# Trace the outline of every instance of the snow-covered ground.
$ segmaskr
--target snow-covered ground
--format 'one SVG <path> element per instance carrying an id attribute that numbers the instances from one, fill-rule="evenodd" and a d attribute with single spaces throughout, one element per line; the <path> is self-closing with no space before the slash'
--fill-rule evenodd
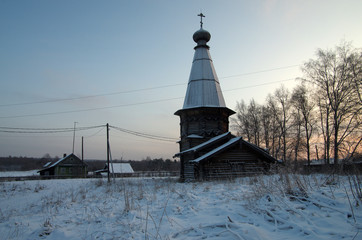
<path id="1" fill-rule="evenodd" d="M 15 177 L 32 176 L 39 176 L 38 170 L 31 170 L 29 171 L 0 171 L 0 177 Z"/>
<path id="2" fill-rule="evenodd" d="M 0 239 L 51 239 L 55 240 L 72 239 L 279 239 L 362 239 L 362 219 L 361 202 L 356 195 L 357 191 L 354 185 L 349 183 L 348 177 L 317 175 L 306 176 L 285 174 L 259 177 L 241 178 L 233 181 L 215 182 L 180 183 L 175 179 L 143 179 L 139 178 L 117 179 L 111 185 L 104 179 L 84 179 L 13 182 L 0 182 Z"/>

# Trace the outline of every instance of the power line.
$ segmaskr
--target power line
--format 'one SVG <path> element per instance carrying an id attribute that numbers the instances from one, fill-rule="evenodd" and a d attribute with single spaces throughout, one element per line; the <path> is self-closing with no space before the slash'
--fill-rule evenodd
<path id="1" fill-rule="evenodd" d="M 0 119 L 16 118 L 29 117 L 34 117 L 51 115 L 55 115 L 73 113 L 84 112 L 100 110 L 116 108 L 133 106 L 154 103 L 163 102 L 180 99 L 182 99 L 185 97 L 176 97 L 172 98 L 162 99 L 157 100 L 134 103 L 110 106 L 94 108 L 82 109 L 65 111 L 55 112 L 42 113 L 34 114 L 19 115 L 7 116 L 0 116 Z M 289 78 L 291 79 L 288 79 L 276 81 L 260 84 L 247 86 L 243 87 L 230 89 L 224 91 L 231 91 L 244 89 L 261 86 L 269 85 L 277 83 L 289 81 L 294 80 L 294 78 Z"/>
<path id="2" fill-rule="evenodd" d="M 167 137 L 154 135 L 143 133 L 126 129 L 114 126 L 110 126 L 110 128 L 116 129 L 116 130 L 133 135 L 140 137 L 163 141 L 174 142 L 180 140 L 177 138 Z"/>
<path id="3" fill-rule="evenodd" d="M 61 114 L 74 113 L 83 112 L 100 110 L 109 109 L 115 108 L 132 106 L 139 105 L 148 104 L 153 103 L 162 102 L 179 99 L 181 99 L 184 97 L 175 97 L 177 98 L 172 98 L 156 100 L 152 101 L 141 102 L 128 104 L 124 104 L 111 106 L 94 108 L 82 109 L 77 110 L 73 110 L 57 112 L 53 112 L 36 114 L 19 115 L 0 117 L 1 118 L 12 118 L 31 117 L 37 116 L 56 115 Z"/>
<path id="4" fill-rule="evenodd" d="M 84 136 L 84 138 L 90 138 L 95 136 L 105 129 L 107 127 L 104 125 L 101 126 L 103 127 L 96 132 L 95 133 L 88 136 Z"/>
<path id="5" fill-rule="evenodd" d="M 180 83 L 178 84 L 166 85 L 154 87 L 137 89 L 131 90 L 114 92 L 108 93 L 91 95 L 79 97 L 65 98 L 53 99 L 41 101 L 27 102 L 21 103 L 1 104 L 0 103 L 0 107 L 17 106 L 24 105 L 28 105 L 46 103 L 50 103 L 66 101 L 78 100 L 106 96 L 116 95 L 128 93 L 138 92 L 151 90 L 165 88 L 171 87 L 175 86 L 186 85 L 185 83 Z"/>
<path id="6" fill-rule="evenodd" d="M 18 106 L 27 105 L 37 104 L 48 103 L 60 102 L 65 101 L 69 101 L 85 99 L 107 96 L 123 94 L 129 93 L 146 91 L 171 87 L 185 85 L 187 85 L 187 83 L 177 83 L 175 84 L 164 85 L 153 87 L 136 89 L 130 90 L 113 92 L 109 93 L 90 95 L 78 97 L 66 98 L 52 99 L 40 101 L 27 102 L 17 103 L 4 104 L 0 104 L 0 107 Z M 245 73 L 234 75 L 223 77 L 218 78 L 220 79 L 224 79 L 237 77 L 251 75 L 261 73 L 274 71 L 279 70 L 296 67 L 301 66 L 299 65 L 289 65 L 291 66 L 287 66 L 281 67 L 268 69 L 257 71 Z"/>
<path id="7" fill-rule="evenodd" d="M 79 131 L 83 131 L 97 128 L 104 127 L 104 125 L 99 125 L 101 126 L 82 127 L 74 128 L 24 128 L 4 127 L 0 127 L 0 132 L 7 133 L 29 133 L 46 134 L 55 133 L 68 132 Z"/>
<path id="8" fill-rule="evenodd" d="M 265 83 L 253 85 L 237 88 L 230 89 L 224 90 L 223 91 L 223 92 L 232 91 L 243 89 L 257 87 L 262 86 L 269 85 L 273 84 L 278 83 L 289 81 L 295 80 L 295 78 L 291 78 L 287 79 L 276 81 Z"/>
<path id="9" fill-rule="evenodd" d="M 261 73 L 274 71 L 284 69 L 298 67 L 302 65 L 299 64 L 297 65 L 293 65 L 282 67 L 268 69 L 252 72 L 245 73 L 234 75 L 223 77 L 219 78 L 221 79 L 232 78 L 236 77 L 243 76 L 251 75 Z"/>
<path id="10" fill-rule="evenodd" d="M 106 125 L 97 125 L 95 126 L 84 127 L 68 128 L 28 128 L 6 127 L 0 127 L 0 132 L 17 134 L 21 133 L 25 133 L 29 134 L 34 133 L 44 134 L 48 134 L 64 132 L 82 131 L 100 128 L 97 132 L 89 136 L 88 137 L 88 138 L 94 136 L 99 133 L 103 130 L 105 129 Z M 122 128 L 114 126 L 109 126 L 109 127 L 125 133 L 131 134 L 136 136 L 155 140 L 164 141 L 174 142 L 180 139 L 177 138 L 169 137 L 168 137 L 150 134 L 136 131 Z"/>

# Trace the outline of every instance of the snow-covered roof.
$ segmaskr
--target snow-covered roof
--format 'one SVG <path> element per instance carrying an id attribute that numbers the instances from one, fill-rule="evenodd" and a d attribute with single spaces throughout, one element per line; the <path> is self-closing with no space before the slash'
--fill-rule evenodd
<path id="1" fill-rule="evenodd" d="M 250 148 L 254 149 L 254 151 L 262 155 L 268 159 L 272 162 L 274 162 L 283 163 L 279 161 L 272 156 L 271 156 L 267 150 L 260 147 L 254 144 L 244 140 L 242 140 L 242 143 L 249 146 Z"/>
<path id="2" fill-rule="evenodd" d="M 134 171 L 129 163 L 113 163 L 111 166 L 110 171 L 114 173 L 134 173 Z M 113 164 L 113 168 L 112 166 Z"/>
<path id="3" fill-rule="evenodd" d="M 205 154 L 196 159 L 189 161 L 196 163 L 201 161 L 207 158 L 229 146 L 235 143 L 241 139 L 241 137 L 236 137 L 229 140 L 229 141 L 220 146 Z"/>
<path id="4" fill-rule="evenodd" d="M 52 162 L 47 162 L 44 166 L 43 164 L 43 168 L 45 168 L 49 166 Z"/>
<path id="5" fill-rule="evenodd" d="M 257 153 L 264 156 L 264 157 L 268 159 L 272 162 L 276 162 L 276 159 L 271 156 L 268 152 L 261 148 L 253 144 L 242 139 L 242 137 L 234 137 L 229 140 L 229 141 L 225 143 L 205 154 L 195 159 L 190 161 L 192 163 L 197 163 L 214 155 L 215 154 L 220 152 L 237 142 L 240 141 L 244 144 L 252 148 L 255 153 Z"/>
<path id="6" fill-rule="evenodd" d="M 199 45 L 195 49 L 194 57 L 188 84 L 186 95 L 184 102 L 183 109 L 186 109 L 198 107 L 226 107 L 225 103 L 219 83 L 219 81 L 215 70 L 213 64 L 209 51 L 208 47 L 205 43 L 205 45 Z"/>
<path id="7" fill-rule="evenodd" d="M 51 168 L 57 165 L 68 157 L 70 155 L 67 156 L 62 158 L 58 160 L 51 164 L 47 164 L 48 166 L 44 168 Z"/>
<path id="8" fill-rule="evenodd" d="M 190 134 L 192 135 L 188 135 L 187 138 L 196 138 L 201 139 L 205 137 L 195 134 Z"/>
<path id="9" fill-rule="evenodd" d="M 174 155 L 177 156 L 178 156 L 188 152 L 191 152 L 196 151 L 201 148 L 207 145 L 212 143 L 213 142 L 218 141 L 218 140 L 223 138 L 231 134 L 230 132 L 225 132 L 227 133 L 222 134 L 210 139 L 209 140 L 194 147 L 178 153 Z"/>

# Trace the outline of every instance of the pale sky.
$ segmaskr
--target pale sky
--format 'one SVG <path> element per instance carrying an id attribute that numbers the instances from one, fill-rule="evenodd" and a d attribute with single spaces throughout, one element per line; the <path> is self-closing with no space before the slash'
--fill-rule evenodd
<path id="1" fill-rule="evenodd" d="M 117 127 L 148 134 L 179 139 L 179 117 L 173 114 L 182 107 L 194 53 L 192 35 L 200 27 L 198 14 L 202 11 L 204 15 L 204 28 L 211 33 L 210 52 L 227 106 L 234 110 L 237 101 L 244 100 L 247 104 L 252 97 L 259 103 L 263 103 L 267 95 L 283 84 L 291 89 L 295 83 L 294 79 L 302 76 L 300 66 L 314 56 L 318 48 L 331 49 L 343 41 L 351 42 L 356 49 L 362 47 L 362 1 L 304 1 L 195 1 L 191 0 L 181 1 L 96 1 L 82 0 L 76 1 L 20 0 L 16 1 L 0 0 L 0 127 L 25 128 L 73 128 L 75 121 L 78 128 L 109 124 Z M 17 156 L 40 157 L 47 153 L 53 157 L 72 152 L 73 133 L 8 133 L 0 131 L 0 156 Z M 171 158 L 178 150 L 178 144 L 143 138 L 110 129 L 110 142 L 113 159 L 131 159 L 140 160 L 149 156 L 153 158 Z M 106 132 L 104 128 L 76 132 L 75 153 L 81 155 L 81 136 L 84 136 L 85 159 L 106 159 Z"/>

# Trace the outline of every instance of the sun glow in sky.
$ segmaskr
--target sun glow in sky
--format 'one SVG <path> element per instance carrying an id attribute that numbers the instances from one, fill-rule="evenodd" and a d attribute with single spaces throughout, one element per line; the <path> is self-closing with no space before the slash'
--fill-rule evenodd
<path id="1" fill-rule="evenodd" d="M 173 113 L 182 107 L 194 53 L 192 35 L 200 27 L 198 14 L 202 11 L 205 15 L 203 27 L 211 33 L 210 51 L 227 106 L 234 110 L 237 101 L 249 102 L 252 97 L 259 103 L 263 103 L 266 97 L 282 84 L 291 89 L 296 83 L 293 79 L 302 76 L 300 66 L 314 56 L 315 50 L 333 48 L 344 40 L 358 48 L 362 47 L 362 33 L 360 29 L 362 21 L 362 2 L 358 0 L 334 1 L 184 1 L 68 1 L 12 1 L 0 0 L 0 127 L 27 128 L 72 128 L 75 121 L 77 128 L 109 124 L 118 127 L 148 134 L 175 138 L 179 138 L 179 118 Z M 73 131 L 62 133 L 12 133 L 0 132 L 0 156 L 19 156 L 40 157 L 47 153 L 55 157 L 72 151 Z M 153 158 L 171 158 L 178 150 L 178 144 L 139 137 L 111 129 L 110 142 L 113 159 L 132 159 Z M 106 132 L 104 127 L 85 131 L 76 131 L 75 154 L 81 155 L 81 137 L 84 136 L 85 159 L 106 159 Z"/>

